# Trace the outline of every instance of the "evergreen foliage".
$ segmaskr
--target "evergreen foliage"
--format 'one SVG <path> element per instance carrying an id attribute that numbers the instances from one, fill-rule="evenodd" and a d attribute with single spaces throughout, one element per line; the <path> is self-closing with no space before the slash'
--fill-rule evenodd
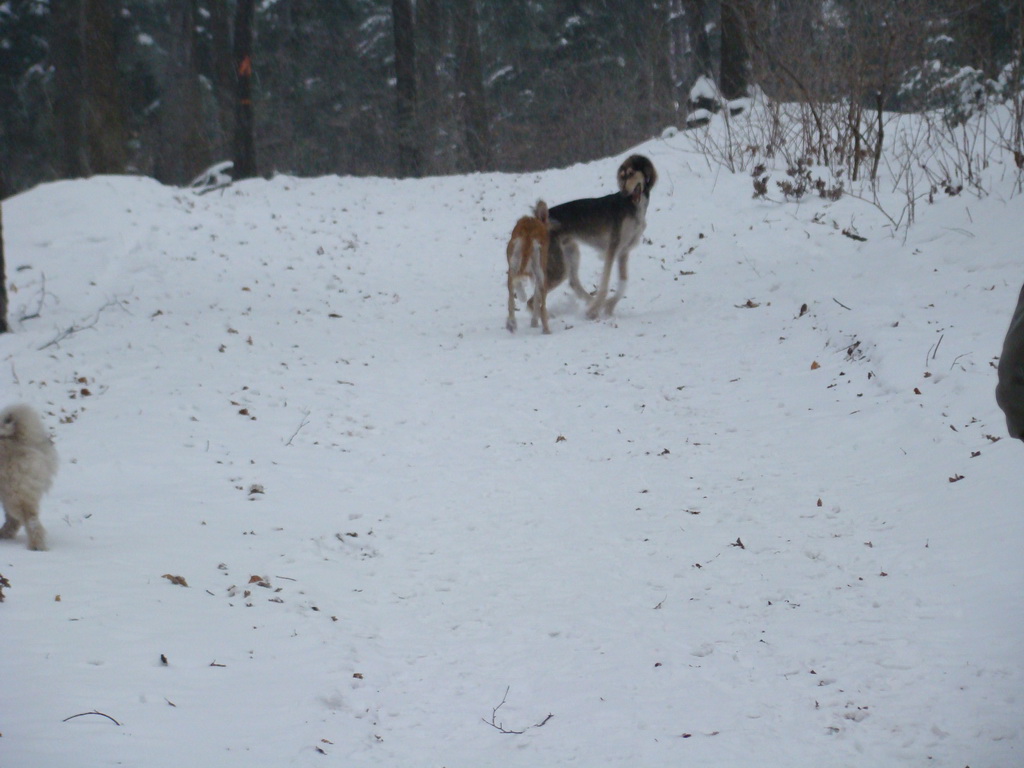
<path id="1" fill-rule="evenodd" d="M 980 99 L 1020 89 L 1021 5 L 1017 0 L 654 0 L 644 3 L 567 0 L 339 0 L 327 3 L 269 0 L 255 4 L 251 88 L 252 152 L 260 173 L 391 175 L 496 170 L 518 171 L 563 165 L 612 154 L 686 121 L 688 93 L 700 74 L 713 75 L 724 99 L 733 99 L 753 84 L 775 99 L 847 101 L 862 110 L 944 107 L 956 118 Z M 0 158 L 7 170 L 8 194 L 54 178 L 112 172 L 142 173 L 181 185 L 210 164 L 236 157 L 236 63 L 233 58 L 236 0 L 7 0 L 0 2 Z M 395 8 L 411 10 L 411 26 L 394 27 Z"/>

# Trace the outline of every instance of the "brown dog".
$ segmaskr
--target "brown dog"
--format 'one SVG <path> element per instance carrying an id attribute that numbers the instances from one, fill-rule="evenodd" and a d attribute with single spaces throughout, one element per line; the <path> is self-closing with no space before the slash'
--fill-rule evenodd
<path id="1" fill-rule="evenodd" d="M 547 293 L 545 276 L 548 264 L 549 248 L 549 225 L 547 205 L 541 200 L 535 206 L 534 216 L 525 216 L 519 219 L 512 232 L 506 251 L 508 266 L 508 315 L 506 326 L 509 331 L 514 333 L 517 327 L 515 315 L 515 296 L 517 292 L 521 300 L 527 300 L 523 284 L 528 280 L 532 280 L 534 288 L 532 298 L 529 303 L 532 312 L 531 327 L 537 327 L 539 318 L 545 334 L 550 333 L 546 300 Z"/>

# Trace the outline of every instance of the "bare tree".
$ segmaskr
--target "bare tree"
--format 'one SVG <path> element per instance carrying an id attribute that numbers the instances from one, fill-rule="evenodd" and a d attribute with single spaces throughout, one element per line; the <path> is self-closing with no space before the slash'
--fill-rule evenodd
<path id="1" fill-rule="evenodd" d="M 725 99 L 729 100 L 746 96 L 749 84 L 750 60 L 746 38 L 748 26 L 746 19 L 749 10 L 744 0 L 723 0 L 721 4 L 721 58 L 720 89 Z"/>
<path id="2" fill-rule="evenodd" d="M 6 280 L 4 246 L 2 218 L 2 202 L 5 196 L 5 188 L 3 167 L 0 165 L 0 333 L 4 333 L 10 330 L 7 320 L 8 306 L 8 297 L 6 287 Z"/>
<path id="3" fill-rule="evenodd" d="M 52 23 L 50 42 L 51 63 L 54 70 L 54 126 L 57 139 L 57 174 L 64 178 L 76 178 L 88 175 L 86 155 L 83 67 L 83 55 L 81 39 L 82 0 L 51 0 Z"/>
<path id="4" fill-rule="evenodd" d="M 456 76 L 460 111 L 465 135 L 466 147 L 471 170 L 484 170 L 491 166 L 491 142 L 489 118 L 483 81 L 479 26 L 476 0 L 458 0 L 454 9 Z"/>
<path id="5" fill-rule="evenodd" d="M 627 28 L 637 30 L 637 35 L 633 40 L 639 91 L 635 96 L 643 109 L 637 109 L 638 124 L 646 134 L 655 134 L 673 121 L 676 115 L 671 63 L 672 44 L 671 33 L 671 3 L 667 0 L 657 0 L 649 3 L 628 4 L 623 12 Z"/>
<path id="6" fill-rule="evenodd" d="M 451 53 L 451 11 L 447 0 L 416 0 L 417 65 L 418 89 L 417 117 L 422 129 L 424 172 L 442 172 L 451 169 L 451 137 L 454 133 L 452 124 L 451 91 L 447 67 Z"/>
<path id="7" fill-rule="evenodd" d="M 416 93 L 417 85 L 413 6 L 411 0 L 392 0 L 392 8 L 395 54 L 395 67 L 397 86 L 397 124 L 398 170 L 400 176 L 422 176 L 422 168 L 416 111 L 417 103 Z"/>
<path id="8" fill-rule="evenodd" d="M 81 42 L 84 47 L 85 92 L 84 97 L 86 140 L 88 155 L 88 170 L 92 173 L 120 173 L 124 171 L 127 155 L 126 148 L 127 136 L 114 36 L 114 4 L 109 0 L 84 0 Z"/>
<path id="9" fill-rule="evenodd" d="M 236 92 L 234 142 L 234 179 L 251 178 L 257 176 L 257 168 L 254 135 L 254 113 L 252 97 L 254 0 L 238 0 L 235 19 L 234 40 L 234 57 L 236 72 Z"/>
<path id="10" fill-rule="evenodd" d="M 208 25 L 211 39 L 210 54 L 210 73 L 216 110 L 218 131 L 215 146 L 215 156 L 218 160 L 228 156 L 231 150 L 231 136 L 234 116 L 235 74 L 233 63 L 229 9 L 229 4 L 221 0 L 207 4 L 209 15 Z"/>
<path id="11" fill-rule="evenodd" d="M 714 71 L 708 30 L 709 18 L 707 4 L 707 0 L 684 0 L 695 67 L 698 72 L 713 79 Z"/>
<path id="12" fill-rule="evenodd" d="M 57 136 L 57 168 L 60 176 L 70 178 L 87 176 L 93 173 L 123 172 L 126 161 L 126 128 L 114 42 L 114 13 L 110 0 L 55 0 L 51 5 L 52 20 L 50 53 L 54 72 L 54 125 Z"/>
<path id="13" fill-rule="evenodd" d="M 685 104 L 685 87 L 691 80 L 690 43 L 687 22 L 688 15 L 683 0 L 667 0 L 668 10 L 668 43 L 669 47 L 668 58 L 672 88 L 671 93 L 674 100 L 678 105 Z"/>
<path id="14" fill-rule="evenodd" d="M 683 0 L 683 9 L 685 13 L 692 65 L 692 79 L 685 85 L 688 89 L 700 78 L 704 78 L 712 83 L 716 82 L 708 29 L 709 21 L 708 17 L 707 0 Z M 717 100 L 702 95 L 687 104 L 691 110 L 717 110 Z M 689 102 L 689 92 L 687 98 Z"/>
<path id="15" fill-rule="evenodd" d="M 167 80 L 161 105 L 161 139 L 156 172 L 157 178 L 164 183 L 185 184 L 210 162 L 209 147 L 203 125 L 195 42 L 195 0 L 175 0 L 169 4 L 170 32 L 168 41 Z"/>

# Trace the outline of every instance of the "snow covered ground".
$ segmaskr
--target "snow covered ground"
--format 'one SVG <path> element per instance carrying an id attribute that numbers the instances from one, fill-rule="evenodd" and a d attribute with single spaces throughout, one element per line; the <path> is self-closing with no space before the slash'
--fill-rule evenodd
<path id="1" fill-rule="evenodd" d="M 52 550 L 28 552 L 23 535 L 0 544 L 0 573 L 11 581 L 0 609 L 0 763 L 6 768 L 125 766 L 700 766 L 1012 768 L 1024 763 L 1023 446 L 1009 439 L 993 396 L 996 357 L 1024 275 L 1024 196 L 1012 193 L 1012 168 L 992 168 L 986 196 L 936 194 L 896 236 L 881 209 L 858 199 L 753 200 L 750 176 L 715 168 L 680 133 L 638 147 L 658 166 L 645 239 L 632 258 L 630 289 L 613 318 L 592 322 L 564 286 L 551 295 L 552 335 L 541 336 L 521 310 L 518 334 L 505 331 L 504 245 L 513 223 L 541 196 L 551 204 L 610 192 L 620 157 L 547 173 L 404 180 L 287 177 L 250 181 L 202 196 L 142 178 L 104 177 L 45 185 L 3 203 L 13 333 L 0 337 L 0 402 L 29 401 L 41 411 L 62 456 L 62 469 L 42 511 Z M 599 260 L 584 252 L 584 284 L 596 282 Z"/>

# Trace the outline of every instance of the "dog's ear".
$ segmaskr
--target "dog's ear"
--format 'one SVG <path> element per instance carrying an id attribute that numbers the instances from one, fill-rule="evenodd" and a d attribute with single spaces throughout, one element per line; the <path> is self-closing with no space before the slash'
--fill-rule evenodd
<path id="1" fill-rule="evenodd" d="M 645 192 L 648 194 L 655 184 L 657 180 L 657 173 L 651 161 L 645 157 L 642 157 L 645 164 L 643 171 L 645 178 Z"/>
<path id="2" fill-rule="evenodd" d="M 632 170 L 629 165 L 629 160 L 626 160 L 619 168 L 616 176 L 619 189 L 620 192 L 628 195 L 631 191 L 628 187 L 628 185 Z"/>

